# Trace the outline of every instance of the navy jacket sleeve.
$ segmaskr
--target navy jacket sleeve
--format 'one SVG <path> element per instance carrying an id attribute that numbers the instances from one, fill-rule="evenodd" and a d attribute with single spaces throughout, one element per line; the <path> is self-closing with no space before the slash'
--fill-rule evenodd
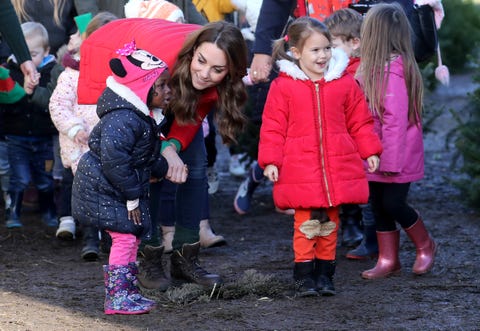
<path id="1" fill-rule="evenodd" d="M 266 54 L 271 55 L 272 51 L 272 44 L 273 40 L 280 38 L 283 30 L 293 9 L 296 4 L 296 0 L 264 0 L 261 8 L 255 33 L 255 42 L 253 48 L 253 53 Z"/>
<path id="2" fill-rule="evenodd" d="M 17 59 L 20 64 L 28 60 L 31 60 L 31 56 L 25 41 L 18 18 L 11 2 L 6 0 L 4 1 L 0 1 L 0 32 L 5 41 L 8 45 Z"/>

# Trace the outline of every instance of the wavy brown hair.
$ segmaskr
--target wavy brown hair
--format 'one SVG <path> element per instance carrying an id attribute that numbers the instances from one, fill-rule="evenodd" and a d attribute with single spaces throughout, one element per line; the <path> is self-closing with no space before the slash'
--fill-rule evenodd
<path id="1" fill-rule="evenodd" d="M 30 21 L 31 19 L 25 9 L 25 0 L 11 0 L 13 6 L 21 22 L 22 21 Z M 66 0 L 50 0 L 53 6 L 54 10 L 53 15 L 53 19 L 55 23 L 57 26 L 61 26 L 61 22 L 60 13 L 62 12 L 66 2 Z"/>
<path id="2" fill-rule="evenodd" d="M 361 39 L 361 61 L 359 72 L 363 79 L 363 89 L 368 100 L 372 111 L 383 118 L 384 108 L 383 104 L 388 78 L 384 71 L 389 70 L 392 57 L 401 56 L 403 60 L 403 72 L 408 95 L 408 117 L 410 122 L 418 124 L 421 117 L 423 98 L 423 81 L 419 68 L 415 59 L 411 39 L 411 29 L 407 18 L 401 6 L 396 3 L 386 4 L 382 3 L 374 6 L 368 11 L 362 26 Z"/>
<path id="3" fill-rule="evenodd" d="M 231 143 L 236 142 L 236 134 L 243 129 L 247 120 L 243 112 L 243 107 L 247 99 L 247 93 L 242 79 L 247 71 L 247 47 L 240 31 L 234 24 L 223 21 L 209 23 L 188 36 L 177 58 L 170 83 L 172 91 L 172 97 L 168 109 L 174 114 L 177 121 L 181 124 L 193 123 L 198 120 L 197 105 L 204 91 L 197 90 L 193 87 L 190 67 L 195 49 L 205 42 L 209 42 L 214 44 L 225 53 L 227 60 L 228 73 L 225 77 L 216 87 L 219 96 L 216 107 L 215 117 L 218 131 L 222 138 L 224 143 Z"/>

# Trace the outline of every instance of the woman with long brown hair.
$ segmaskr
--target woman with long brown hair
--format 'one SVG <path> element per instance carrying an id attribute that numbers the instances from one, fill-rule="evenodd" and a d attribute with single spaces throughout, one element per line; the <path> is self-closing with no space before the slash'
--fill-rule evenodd
<path id="1" fill-rule="evenodd" d="M 208 185 L 206 173 L 207 161 L 202 126 L 203 120 L 213 108 L 218 130 L 224 142 L 228 144 L 234 142 L 238 131 L 242 129 L 246 120 L 242 109 L 247 99 L 246 89 L 242 81 L 247 72 L 247 48 L 240 30 L 233 24 L 223 21 L 209 23 L 203 26 L 137 18 L 113 21 L 105 27 L 98 30 L 81 45 L 82 61 L 80 65 L 79 103 L 90 103 L 98 98 L 98 90 L 104 83 L 106 75 L 102 60 L 111 56 L 117 46 L 134 38 L 139 46 L 162 58 L 172 68 L 172 77 L 170 83 L 172 94 L 166 115 L 172 119 L 164 130 L 165 138 L 162 144 L 162 155 L 167 159 L 169 167 L 166 178 L 171 181 L 179 184 L 175 197 L 175 232 L 174 236 L 171 272 L 174 277 L 208 286 L 221 283 L 220 276 L 209 273 L 198 265 L 200 220 L 209 219 Z M 114 28 L 117 34 L 110 34 Z"/>

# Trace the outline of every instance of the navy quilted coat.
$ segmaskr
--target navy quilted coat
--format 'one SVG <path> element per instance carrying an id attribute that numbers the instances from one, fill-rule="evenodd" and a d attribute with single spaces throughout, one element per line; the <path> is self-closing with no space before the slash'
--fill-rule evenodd
<path id="1" fill-rule="evenodd" d="M 94 128 L 89 139 L 89 145 L 90 151 L 83 155 L 80 161 L 74 179 L 72 197 L 72 214 L 79 222 L 96 226 L 102 229 L 123 233 L 131 233 L 142 239 L 148 239 L 151 234 L 151 223 L 148 205 L 149 191 L 149 181 L 151 174 L 158 178 L 164 177 L 167 169 L 167 164 L 165 160 L 159 153 L 159 128 L 154 119 L 149 116 L 149 111 L 136 95 L 123 85 L 116 83 L 110 76 L 107 82 L 107 87 L 99 99 L 97 110 L 100 121 Z M 139 199 L 142 221 L 142 225 L 136 225 L 129 219 L 126 205 L 127 201 Z"/>

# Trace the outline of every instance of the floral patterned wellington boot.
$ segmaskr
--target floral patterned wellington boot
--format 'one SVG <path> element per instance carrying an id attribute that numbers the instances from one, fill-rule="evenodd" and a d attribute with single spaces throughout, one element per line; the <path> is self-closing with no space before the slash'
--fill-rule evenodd
<path id="1" fill-rule="evenodd" d="M 131 293 L 131 282 L 127 277 L 130 272 L 128 266 L 124 265 L 104 265 L 105 293 L 104 311 L 106 315 L 116 314 L 142 314 L 147 313 L 153 308 L 149 305 L 142 304 L 134 300 L 136 299 L 135 295 Z"/>
<path id="2" fill-rule="evenodd" d="M 130 262 L 128 266 L 130 273 L 127 274 L 127 279 L 131 280 L 130 281 L 130 296 L 135 302 L 139 303 L 148 307 L 154 308 L 156 304 L 157 303 L 153 300 L 143 297 L 140 292 L 138 285 L 139 283 L 138 276 L 139 270 L 137 264 L 134 262 Z"/>

